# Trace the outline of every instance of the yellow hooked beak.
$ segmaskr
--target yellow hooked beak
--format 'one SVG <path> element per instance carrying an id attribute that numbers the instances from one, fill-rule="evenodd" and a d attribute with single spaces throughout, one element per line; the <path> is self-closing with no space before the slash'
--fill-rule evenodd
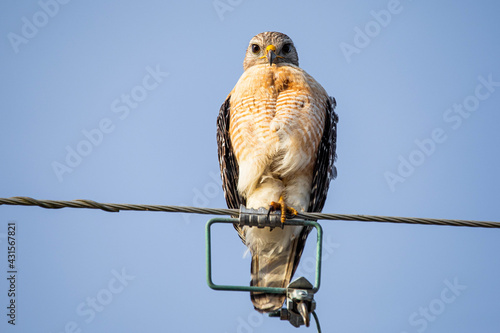
<path id="1" fill-rule="evenodd" d="M 271 67 L 273 63 L 276 58 L 281 58 L 281 57 L 276 55 L 276 47 L 273 45 L 271 44 L 266 47 L 266 55 L 261 57 L 262 58 L 267 57 L 267 58 Z"/>

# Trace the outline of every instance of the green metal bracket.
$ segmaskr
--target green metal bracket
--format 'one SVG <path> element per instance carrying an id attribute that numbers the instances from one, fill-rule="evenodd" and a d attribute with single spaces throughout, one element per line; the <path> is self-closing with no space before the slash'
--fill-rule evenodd
<path id="1" fill-rule="evenodd" d="M 207 283 L 209 287 L 215 290 L 238 291 L 244 291 L 261 292 L 281 294 L 286 294 L 288 288 L 264 287 L 248 286 L 226 285 L 220 285 L 213 283 L 212 279 L 211 256 L 211 225 L 217 223 L 239 223 L 239 219 L 233 218 L 211 218 L 206 225 L 206 253 Z M 313 294 L 318 291 L 320 286 L 321 268 L 322 242 L 322 229 L 319 223 L 313 221 L 297 220 L 286 220 L 284 227 L 300 225 L 305 226 L 312 226 L 316 228 L 317 232 L 316 263 L 315 285 L 312 290 Z"/>

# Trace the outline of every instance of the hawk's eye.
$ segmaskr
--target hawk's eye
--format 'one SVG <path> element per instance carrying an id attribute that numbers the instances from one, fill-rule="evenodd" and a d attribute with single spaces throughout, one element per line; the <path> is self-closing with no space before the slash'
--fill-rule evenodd
<path id="1" fill-rule="evenodd" d="M 255 54 L 259 52 L 260 50 L 260 46 L 256 44 L 252 44 L 252 52 Z"/>
<path id="2" fill-rule="evenodd" d="M 292 44 L 289 43 L 285 44 L 282 48 L 282 52 L 286 54 L 290 52 L 291 50 L 291 45 Z"/>

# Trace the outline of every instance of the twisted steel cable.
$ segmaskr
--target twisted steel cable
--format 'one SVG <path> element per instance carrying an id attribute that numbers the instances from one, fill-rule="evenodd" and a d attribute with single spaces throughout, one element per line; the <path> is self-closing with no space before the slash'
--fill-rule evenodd
<path id="1" fill-rule="evenodd" d="M 235 216 L 239 215 L 239 210 L 235 209 L 212 208 L 208 208 L 185 206 L 159 205 L 129 204 L 101 203 L 90 200 L 81 199 L 68 201 L 54 200 L 40 200 L 28 197 L 11 197 L 9 198 L 0 198 L 0 205 L 10 205 L 37 206 L 49 209 L 72 208 L 76 208 L 99 209 L 108 212 L 131 211 L 148 211 L 169 212 Z M 309 220 L 338 220 L 349 221 L 372 222 L 402 223 L 413 224 L 438 225 L 476 227 L 493 228 L 500 228 L 500 222 L 488 221 L 461 220 L 447 219 L 420 218 L 364 215 L 342 214 L 314 213 L 304 213 L 297 214 L 298 218 Z"/>

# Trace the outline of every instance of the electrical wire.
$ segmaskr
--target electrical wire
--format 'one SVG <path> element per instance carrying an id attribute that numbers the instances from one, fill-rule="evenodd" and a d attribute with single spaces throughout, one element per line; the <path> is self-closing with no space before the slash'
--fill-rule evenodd
<path id="1" fill-rule="evenodd" d="M 159 205 L 131 204 L 101 203 L 90 200 L 85 200 L 81 199 L 68 201 L 54 200 L 39 200 L 28 197 L 11 197 L 9 198 L 0 198 L 0 205 L 10 205 L 37 206 L 48 209 L 73 208 L 99 209 L 108 212 L 131 211 L 148 211 L 165 212 L 188 213 L 214 215 L 239 216 L 239 210 L 235 209 L 209 208 L 185 206 Z M 296 217 L 307 220 L 330 220 L 349 221 L 372 222 L 404 223 L 409 224 L 440 225 L 493 228 L 500 228 L 500 222 L 488 221 L 461 220 L 447 219 L 419 218 L 366 215 L 338 214 L 303 212 L 297 215 Z"/>

